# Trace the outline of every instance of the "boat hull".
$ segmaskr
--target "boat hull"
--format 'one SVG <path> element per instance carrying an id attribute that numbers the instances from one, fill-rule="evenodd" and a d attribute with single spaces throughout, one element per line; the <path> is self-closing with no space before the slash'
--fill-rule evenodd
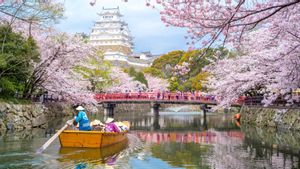
<path id="1" fill-rule="evenodd" d="M 60 143 L 62 147 L 72 147 L 93 148 L 100 148 L 109 146 L 123 141 L 127 139 L 127 135 L 128 131 L 118 133 L 112 132 L 91 131 L 84 131 L 70 130 L 66 130 L 61 133 L 59 137 Z"/>
<path id="2" fill-rule="evenodd" d="M 60 154 L 60 158 L 58 158 L 58 161 L 62 162 L 79 161 L 91 162 L 93 163 L 96 161 L 103 163 L 104 163 L 112 158 L 113 158 L 122 151 L 127 148 L 128 144 L 128 139 L 125 139 L 124 141 L 117 143 L 113 145 L 101 148 L 81 148 L 65 147 L 61 147 L 59 152 Z"/>

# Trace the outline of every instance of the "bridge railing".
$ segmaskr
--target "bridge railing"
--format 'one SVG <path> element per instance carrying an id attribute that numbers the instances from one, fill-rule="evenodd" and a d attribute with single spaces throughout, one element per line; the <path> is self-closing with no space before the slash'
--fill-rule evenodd
<path id="1" fill-rule="evenodd" d="M 168 93 L 159 92 L 161 93 L 151 92 L 138 92 L 136 93 L 100 93 L 95 95 L 95 99 L 100 102 L 103 101 L 129 100 L 142 100 L 153 101 L 157 100 L 174 101 L 188 101 L 206 103 L 210 103 L 219 104 L 222 99 L 222 98 L 214 96 L 214 95 L 205 94 L 179 93 L 174 93 L 166 92 Z M 248 97 L 244 96 L 240 96 L 234 103 L 236 105 L 241 105 L 260 106 L 264 106 L 263 100 L 263 96 L 254 96 Z M 300 107 L 300 98 L 298 95 L 297 98 L 293 98 L 293 104 L 288 103 L 287 100 L 282 97 L 277 98 L 270 106 L 274 106 L 287 107 L 291 106 L 296 107 Z"/>
<path id="2" fill-rule="evenodd" d="M 182 93 L 165 93 L 159 92 L 161 93 L 149 92 L 139 92 L 137 93 L 100 93 L 95 95 L 95 99 L 98 101 L 107 101 L 128 100 L 147 100 L 152 101 L 156 100 L 175 101 L 189 101 L 205 103 L 214 103 L 216 104 L 221 101 L 221 98 L 219 98 L 213 95 L 203 94 Z M 241 105 L 244 103 L 245 97 L 240 97 L 240 98 L 236 100 L 235 104 Z"/>
<path id="3" fill-rule="evenodd" d="M 300 107 L 300 97 L 298 96 L 291 99 L 291 102 L 289 102 L 285 99 L 283 97 L 279 97 L 269 105 L 267 106 L 272 106 L 289 107 L 291 106 L 296 107 Z M 244 103 L 245 105 L 256 106 L 264 106 L 266 105 L 262 102 L 264 98 L 263 96 L 253 96 L 245 98 L 245 102 Z"/>
<path id="4" fill-rule="evenodd" d="M 263 106 L 262 99 L 263 101 L 263 96 L 254 96 L 250 97 L 246 97 L 245 100 L 244 104 L 247 105 L 258 105 L 256 106 L 260 105 Z"/>
<path id="5" fill-rule="evenodd" d="M 34 102 L 48 103 L 51 102 L 63 102 L 65 101 L 63 97 L 64 96 L 58 95 L 54 95 L 50 94 L 52 95 L 47 94 L 37 95 L 32 95 L 29 97 L 25 97 L 25 96 L 20 94 L 16 92 L 16 95 L 15 93 L 14 98 L 28 100 Z"/>
<path id="6" fill-rule="evenodd" d="M 175 93 L 156 93 L 149 92 L 145 93 L 103 93 L 97 94 L 95 95 L 95 99 L 100 100 L 125 100 L 123 99 L 130 100 L 199 100 L 216 101 L 215 96 L 209 95 L 198 95 L 198 96 L 191 94 L 185 93 L 181 94 Z"/>

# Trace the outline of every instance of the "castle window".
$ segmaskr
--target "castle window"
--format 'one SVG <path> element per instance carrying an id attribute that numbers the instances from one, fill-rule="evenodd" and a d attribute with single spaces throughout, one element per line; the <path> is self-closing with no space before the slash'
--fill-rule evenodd
<path id="1" fill-rule="evenodd" d="M 112 16 L 103 16 L 104 19 L 112 19 L 114 17 Z"/>

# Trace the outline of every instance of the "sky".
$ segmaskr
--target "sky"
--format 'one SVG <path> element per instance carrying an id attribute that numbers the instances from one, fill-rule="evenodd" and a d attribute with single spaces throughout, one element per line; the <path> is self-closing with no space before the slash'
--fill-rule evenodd
<path id="1" fill-rule="evenodd" d="M 120 0 L 97 0 L 96 5 L 92 6 L 89 4 L 90 0 L 63 0 L 65 7 L 65 19 L 60 22 L 57 26 L 58 29 L 65 32 L 72 33 L 83 32 L 89 34 L 94 23 L 100 17 L 96 14 L 99 13 L 103 7 L 108 8 L 117 7 L 119 6 L 121 14 L 123 14 L 123 20 L 128 23 L 128 26 L 134 39 L 134 52 L 141 52 L 150 51 L 154 54 L 163 54 L 169 52 L 173 50 L 187 50 L 186 41 L 184 38 L 186 32 L 183 28 L 166 27 L 164 23 L 160 19 L 159 11 L 145 6 L 145 0 L 127 0 L 130 2 L 124 2 Z"/>

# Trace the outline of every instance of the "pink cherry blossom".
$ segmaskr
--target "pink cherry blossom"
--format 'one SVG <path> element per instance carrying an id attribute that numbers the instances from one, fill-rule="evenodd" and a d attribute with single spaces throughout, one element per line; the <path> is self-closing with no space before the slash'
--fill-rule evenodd
<path id="1" fill-rule="evenodd" d="M 206 67 L 206 70 L 210 71 L 213 76 L 209 79 L 208 87 L 217 95 L 222 96 L 223 99 L 221 103 L 222 106 L 227 106 L 234 102 L 240 95 L 244 95 L 248 91 L 252 89 L 259 89 L 258 92 L 264 95 L 265 97 L 264 103 L 271 104 L 276 98 L 299 88 L 300 84 L 300 61 L 299 57 L 300 49 L 300 40 L 299 32 L 295 29 L 289 29 L 289 32 L 283 32 L 274 34 L 274 32 L 268 28 L 262 28 L 252 32 L 245 36 L 241 42 L 241 50 L 244 53 L 235 58 L 220 60 L 212 65 Z M 292 102 L 291 95 L 287 97 L 288 101 Z M 279 36 L 275 40 L 273 36 Z M 299 23 L 295 23 L 296 27 Z"/>

